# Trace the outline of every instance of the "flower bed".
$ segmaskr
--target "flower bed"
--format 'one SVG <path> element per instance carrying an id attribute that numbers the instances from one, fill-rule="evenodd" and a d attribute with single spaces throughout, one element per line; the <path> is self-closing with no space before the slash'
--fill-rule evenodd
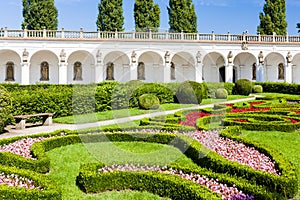
<path id="1" fill-rule="evenodd" d="M 233 200 L 231 199 L 240 200 L 250 200 L 254 199 L 254 196 L 245 194 L 241 191 L 240 191 L 235 187 L 234 186 L 230 187 L 225 184 L 219 183 L 219 181 L 211 178 L 209 178 L 203 175 L 190 173 L 191 174 L 188 174 L 184 173 L 180 170 L 169 168 L 166 166 L 161 167 L 159 166 L 148 166 L 146 165 L 142 166 L 129 164 L 125 165 L 120 165 L 106 166 L 97 170 L 100 173 L 111 173 L 119 171 L 133 171 L 137 172 L 139 171 L 146 172 L 155 171 L 157 172 L 171 174 L 193 182 L 206 187 L 212 191 L 222 196 L 222 199 L 228 199 Z"/>
<path id="2" fill-rule="evenodd" d="M 34 181 L 27 178 L 22 177 L 17 174 L 11 174 L 7 175 L 2 172 L 1 174 L 0 172 L 0 185 L 4 185 L 20 187 L 21 188 L 32 189 L 36 189 L 41 190 L 43 189 L 42 186 L 35 186 L 35 182 Z"/>

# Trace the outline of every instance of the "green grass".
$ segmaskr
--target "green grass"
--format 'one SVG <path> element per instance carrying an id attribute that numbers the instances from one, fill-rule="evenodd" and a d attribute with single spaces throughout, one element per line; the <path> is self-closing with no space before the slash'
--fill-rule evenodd
<path id="1" fill-rule="evenodd" d="M 61 187 L 63 195 L 63 199 L 69 200 L 70 199 L 86 200 L 95 199 L 124 200 L 157 199 L 161 199 L 160 197 L 146 192 L 126 191 L 119 192 L 115 191 L 97 194 L 85 194 L 76 186 L 75 181 L 78 174 L 80 165 L 83 164 L 102 161 L 107 165 L 132 163 L 135 164 L 162 165 L 169 164 L 175 161 L 183 165 L 190 166 L 196 166 L 191 160 L 184 155 L 177 149 L 173 147 L 159 144 L 130 142 L 118 142 L 116 143 L 101 143 L 79 144 L 67 146 L 55 149 L 48 152 L 47 153 L 51 160 L 50 172 L 48 175 L 57 185 Z"/>
<path id="2" fill-rule="evenodd" d="M 300 132 L 282 132 L 270 131 L 266 132 L 258 131 L 245 131 L 244 129 L 243 133 L 243 137 L 250 139 L 272 147 L 276 149 L 282 153 L 283 155 L 293 163 L 294 163 L 297 169 L 298 179 L 298 194 L 296 197 L 297 200 L 300 200 L 300 156 L 299 158 L 300 150 Z"/>
<path id="3" fill-rule="evenodd" d="M 158 110 L 143 110 L 136 108 L 124 109 L 116 110 L 112 110 L 100 112 L 87 114 L 71 116 L 56 118 L 52 120 L 57 123 L 72 124 L 76 123 L 77 124 L 94 122 L 108 120 L 119 118 L 127 117 L 155 112 L 169 110 L 174 110 L 189 107 L 195 106 L 195 104 L 183 104 L 172 103 L 168 104 L 162 104 Z M 203 99 L 201 105 L 214 103 L 218 103 L 223 102 L 229 100 L 233 100 L 237 99 L 246 98 L 246 96 L 236 95 L 229 95 L 227 100 L 221 99 Z"/>

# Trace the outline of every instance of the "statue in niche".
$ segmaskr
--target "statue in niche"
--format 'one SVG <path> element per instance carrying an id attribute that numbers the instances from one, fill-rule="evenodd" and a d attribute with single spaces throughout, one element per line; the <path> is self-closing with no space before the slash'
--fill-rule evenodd
<path id="1" fill-rule="evenodd" d="M 49 81 L 49 64 L 46 62 L 42 62 L 41 65 L 41 76 L 40 81 Z"/>
<path id="2" fill-rule="evenodd" d="M 252 68 L 252 80 L 256 80 L 256 74 L 257 64 L 255 63 L 253 63 Z"/>
<path id="3" fill-rule="evenodd" d="M 201 54 L 199 50 L 196 55 L 197 63 L 201 63 Z"/>
<path id="4" fill-rule="evenodd" d="M 98 50 L 97 53 L 96 58 L 97 56 L 97 63 L 101 63 L 102 61 L 102 54 L 100 50 Z"/>
<path id="5" fill-rule="evenodd" d="M 172 61 L 171 63 L 170 71 L 171 73 L 171 80 L 176 80 L 175 73 L 175 65 Z"/>
<path id="6" fill-rule="evenodd" d="M 278 66 L 278 78 L 279 80 L 283 80 L 284 78 L 284 67 L 283 63 L 280 63 Z"/>
<path id="7" fill-rule="evenodd" d="M 165 56 L 165 61 L 166 63 L 170 63 L 170 55 L 169 51 L 166 51 Z"/>
<path id="8" fill-rule="evenodd" d="M 106 80 L 114 80 L 114 64 L 112 63 L 108 63 L 107 66 L 107 70 L 106 68 L 107 75 Z"/>
<path id="9" fill-rule="evenodd" d="M 82 77 L 82 64 L 79 62 L 75 62 L 74 67 L 74 76 L 73 80 L 77 81 L 79 80 L 83 80 Z"/>
<path id="10" fill-rule="evenodd" d="M 263 53 L 261 50 L 258 56 L 259 63 L 262 64 L 264 63 L 264 58 Z"/>
<path id="11" fill-rule="evenodd" d="M 14 68 L 14 63 L 10 62 L 9 62 L 5 65 L 7 66 L 6 69 L 6 77 L 5 81 L 14 81 L 14 71 L 13 66 Z"/>
<path id="12" fill-rule="evenodd" d="M 131 57 L 132 63 L 136 63 L 136 57 L 137 55 L 135 51 L 133 51 Z"/>
<path id="13" fill-rule="evenodd" d="M 28 62 L 28 59 L 29 53 L 26 49 L 26 47 L 23 52 L 22 58 L 23 56 L 23 62 Z"/>
<path id="14" fill-rule="evenodd" d="M 65 62 L 66 56 L 66 54 L 63 48 L 60 53 L 60 60 L 61 62 Z"/>
<path id="15" fill-rule="evenodd" d="M 233 58 L 233 54 L 232 51 L 229 51 L 227 58 L 228 59 L 228 63 L 232 63 L 233 59 L 232 61 Z"/>
<path id="16" fill-rule="evenodd" d="M 292 56 L 290 52 L 289 51 L 286 57 L 287 61 L 287 63 L 291 63 L 292 61 Z"/>
<path id="17" fill-rule="evenodd" d="M 145 66 L 143 62 L 139 62 L 138 67 L 138 71 L 137 69 L 138 73 L 138 80 L 145 80 Z"/>

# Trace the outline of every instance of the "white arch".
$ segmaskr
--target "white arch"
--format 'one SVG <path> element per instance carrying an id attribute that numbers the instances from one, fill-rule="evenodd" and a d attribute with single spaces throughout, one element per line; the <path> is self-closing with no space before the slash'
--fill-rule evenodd
<path id="1" fill-rule="evenodd" d="M 143 62 L 145 66 L 145 81 L 148 82 L 163 82 L 164 80 L 164 64 L 162 56 L 158 53 L 153 51 L 148 51 L 141 54 L 138 59 L 138 63 Z"/>
<path id="2" fill-rule="evenodd" d="M 299 53 L 295 55 L 294 56 L 292 62 L 293 66 L 292 67 L 292 82 L 295 83 L 300 84 L 300 75 L 299 77 L 300 71 L 300 53 Z"/>
<path id="3" fill-rule="evenodd" d="M 221 76 L 219 70 L 220 68 L 225 66 L 226 65 L 225 58 L 221 53 L 215 52 L 211 52 L 207 54 L 206 54 L 203 59 L 203 70 L 202 68 L 203 74 L 202 72 L 203 76 L 205 82 L 219 82 Z"/>
<path id="4" fill-rule="evenodd" d="M 175 70 L 175 80 L 181 82 L 188 80 L 196 80 L 195 61 L 193 55 L 187 52 L 182 52 L 175 53 L 173 57 L 171 62 L 174 64 Z"/>
<path id="5" fill-rule="evenodd" d="M 21 83 L 21 59 L 19 54 L 15 51 L 7 49 L 2 49 L 4 50 L 0 50 L 0 82 L 5 82 L 6 74 L 6 65 L 8 62 L 12 62 L 14 65 L 14 78 L 16 83 Z"/>
<path id="6" fill-rule="evenodd" d="M 256 58 L 252 53 L 246 52 L 241 52 L 235 56 L 233 63 L 234 63 L 235 73 L 236 80 L 241 79 L 245 79 L 252 80 L 253 76 L 253 70 L 252 72 L 253 65 L 257 63 L 257 59 Z"/>
<path id="7" fill-rule="evenodd" d="M 271 52 L 273 53 L 269 53 L 265 58 L 265 66 L 264 64 L 265 70 L 265 74 L 264 81 L 276 82 L 281 81 L 285 81 L 283 80 L 279 80 L 278 77 L 278 66 L 281 62 L 284 66 L 285 64 L 285 59 L 283 55 L 279 53 L 275 52 Z"/>

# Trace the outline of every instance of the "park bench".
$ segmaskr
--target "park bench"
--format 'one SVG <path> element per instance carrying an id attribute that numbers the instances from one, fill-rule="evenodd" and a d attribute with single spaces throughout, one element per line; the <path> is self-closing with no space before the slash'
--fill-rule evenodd
<path id="1" fill-rule="evenodd" d="M 38 114 L 32 114 L 24 115 L 14 116 L 14 117 L 16 121 L 16 129 L 25 129 L 26 125 L 26 119 L 32 117 L 42 117 L 42 119 L 43 125 L 48 126 L 52 124 L 52 115 L 53 117 L 54 113 L 40 113 Z"/>

